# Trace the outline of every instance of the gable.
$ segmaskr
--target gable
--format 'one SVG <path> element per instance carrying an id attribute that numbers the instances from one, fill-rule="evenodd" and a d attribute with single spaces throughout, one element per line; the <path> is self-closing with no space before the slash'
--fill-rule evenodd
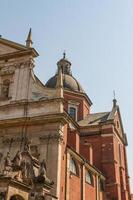
<path id="1" fill-rule="evenodd" d="M 0 55 L 9 54 L 10 53 L 14 53 L 18 51 L 27 50 L 28 48 L 26 46 L 16 43 L 12 41 L 7 40 L 3 38 L 0 38 Z"/>
<path id="2" fill-rule="evenodd" d="M 18 55 L 31 54 L 33 57 L 37 57 L 39 55 L 37 51 L 33 48 L 29 47 L 26 46 L 12 41 L 2 38 L 0 38 L 0 59 L 2 59 L 6 57 L 10 57 Z"/>
<path id="3" fill-rule="evenodd" d="M 18 50 L 9 46 L 5 45 L 1 43 L 0 44 L 0 55 L 1 55 L 17 52 L 15 51 L 19 51 Z"/>
<path id="4" fill-rule="evenodd" d="M 114 116 L 114 120 L 115 128 L 117 132 L 120 136 L 122 139 L 124 135 L 124 132 L 122 122 L 120 113 L 119 108 L 118 108 L 115 113 Z"/>

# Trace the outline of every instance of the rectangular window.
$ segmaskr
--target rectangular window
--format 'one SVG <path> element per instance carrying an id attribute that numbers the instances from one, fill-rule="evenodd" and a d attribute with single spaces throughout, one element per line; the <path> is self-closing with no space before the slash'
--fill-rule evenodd
<path id="1" fill-rule="evenodd" d="M 69 113 L 71 117 L 75 120 L 76 120 L 76 116 L 77 112 L 76 114 L 76 108 L 74 107 L 69 107 Z"/>

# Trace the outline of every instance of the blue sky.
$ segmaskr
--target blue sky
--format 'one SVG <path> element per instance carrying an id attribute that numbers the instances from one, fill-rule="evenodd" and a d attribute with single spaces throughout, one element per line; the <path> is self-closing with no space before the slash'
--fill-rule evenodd
<path id="1" fill-rule="evenodd" d="M 133 121 L 132 117 L 133 109 L 133 94 L 132 90 L 133 82 L 133 11 L 133 0 L 39 0 L 35 1 L 31 0 L 25 0 L 21 1 L 15 0 L 0 0 L 0 33 L 3 37 L 24 44 L 30 27 L 32 26 L 34 46 L 40 55 L 36 60 L 36 66 L 35 71 L 39 78 L 44 82 L 56 72 L 56 63 L 62 56 L 63 51 L 65 50 L 68 58 L 72 63 L 72 68 L 73 74 L 78 79 L 88 95 L 93 102 L 92 112 L 108 111 L 112 109 L 113 90 L 115 90 L 118 103 L 120 107 L 125 131 L 127 134 L 129 144 L 128 149 L 129 173 L 131 177 L 132 187 L 133 189 L 133 161 L 132 157 L 133 147 L 132 142 L 133 144 Z"/>

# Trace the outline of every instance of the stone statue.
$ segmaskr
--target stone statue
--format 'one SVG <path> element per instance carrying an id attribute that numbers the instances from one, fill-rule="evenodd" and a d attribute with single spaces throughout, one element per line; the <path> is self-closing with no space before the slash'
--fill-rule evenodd
<path id="1" fill-rule="evenodd" d="M 38 194 L 35 196 L 35 200 L 45 200 L 45 196 L 40 194 Z"/>
<path id="2" fill-rule="evenodd" d="M 19 168 L 20 167 L 22 158 L 21 153 L 22 152 L 18 151 L 14 158 L 12 162 L 13 162 L 14 169 L 15 168 Z"/>
<path id="3" fill-rule="evenodd" d="M 0 163 L 1 163 L 3 155 L 4 154 L 0 153 Z"/>
<path id="4" fill-rule="evenodd" d="M 12 169 L 12 164 L 10 158 L 10 153 L 8 151 L 4 161 L 4 171 L 3 172 L 7 174 L 8 171 L 9 173 Z"/>
<path id="5" fill-rule="evenodd" d="M 6 192 L 0 192 L 0 200 L 5 200 L 6 198 Z"/>
<path id="6" fill-rule="evenodd" d="M 37 177 L 37 181 L 40 183 L 44 184 L 44 183 L 52 185 L 55 183 L 49 179 L 46 174 L 46 164 L 44 159 L 40 164 L 39 176 Z"/>
<path id="7" fill-rule="evenodd" d="M 45 179 L 46 177 L 46 164 L 44 159 L 40 164 L 40 176 L 44 177 Z"/>
<path id="8" fill-rule="evenodd" d="M 28 178 L 27 177 L 27 173 L 26 162 L 24 160 L 21 165 L 22 165 L 22 171 L 21 169 L 22 175 L 22 179 Z"/>
<path id="9" fill-rule="evenodd" d="M 9 95 L 9 84 L 10 84 L 9 80 L 5 80 L 3 83 L 2 88 L 2 97 L 3 97 L 7 98 Z"/>
<path id="10" fill-rule="evenodd" d="M 11 162 L 10 157 L 10 153 L 8 151 L 7 154 L 5 158 L 4 166 L 7 167 L 8 167 L 12 165 Z"/>
<path id="11" fill-rule="evenodd" d="M 24 147 L 24 150 L 29 152 L 30 151 L 30 147 L 31 141 L 30 141 L 27 139 L 26 139 Z"/>

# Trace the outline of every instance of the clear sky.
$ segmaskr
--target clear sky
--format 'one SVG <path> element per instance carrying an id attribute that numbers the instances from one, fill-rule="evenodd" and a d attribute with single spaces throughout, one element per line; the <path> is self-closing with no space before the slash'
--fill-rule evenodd
<path id="1" fill-rule="evenodd" d="M 3 37 L 24 44 L 30 27 L 32 26 L 34 46 L 40 55 L 36 60 L 36 66 L 35 71 L 39 78 L 44 82 L 56 72 L 56 63 L 62 56 L 63 51 L 66 50 L 67 57 L 72 63 L 72 68 L 73 74 L 79 81 L 93 102 L 92 112 L 110 111 L 112 107 L 113 91 L 114 89 L 116 92 L 116 96 L 121 112 L 124 128 L 128 138 L 128 153 L 129 173 L 131 177 L 132 189 L 133 191 L 133 160 L 132 156 L 133 150 L 133 93 L 132 89 L 133 85 L 133 0 L 36 0 L 24 0 L 20 1 L 16 0 L 0 0 L 0 33 Z"/>

